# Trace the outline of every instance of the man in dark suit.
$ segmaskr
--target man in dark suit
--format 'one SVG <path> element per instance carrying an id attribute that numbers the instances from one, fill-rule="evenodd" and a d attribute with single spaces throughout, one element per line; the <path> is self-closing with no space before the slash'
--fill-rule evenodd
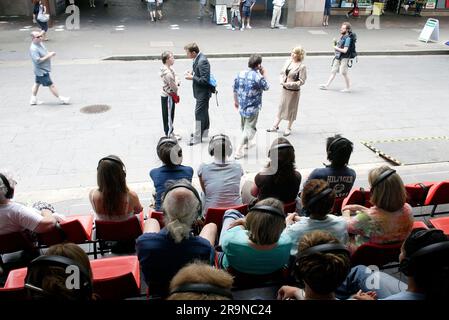
<path id="1" fill-rule="evenodd" d="M 193 59 L 193 72 L 187 71 L 185 75 L 185 79 L 192 80 L 193 88 L 193 95 L 196 100 L 195 115 L 195 132 L 191 135 L 191 139 L 187 144 L 191 146 L 202 142 L 202 137 L 207 137 L 209 129 L 209 100 L 211 96 L 211 87 L 209 83 L 210 77 L 210 65 L 205 55 L 201 53 L 197 44 L 195 43 L 190 43 L 184 47 L 187 57 Z"/>

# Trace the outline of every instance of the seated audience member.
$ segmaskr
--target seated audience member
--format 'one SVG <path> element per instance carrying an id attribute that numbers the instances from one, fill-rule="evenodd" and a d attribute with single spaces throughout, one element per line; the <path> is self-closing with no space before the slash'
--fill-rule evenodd
<path id="1" fill-rule="evenodd" d="M 301 182 L 301 174 L 295 170 L 295 149 L 287 139 L 281 137 L 274 140 L 268 153 L 269 161 L 268 165 L 260 172 L 255 176 L 254 183 L 247 180 L 242 189 L 242 197 L 243 203 L 250 204 L 270 197 L 275 198 L 281 201 L 285 204 L 295 201 L 298 195 Z"/>
<path id="2" fill-rule="evenodd" d="M 353 143 L 340 135 L 335 135 L 335 136 L 327 138 L 326 146 L 327 158 L 330 162 L 330 165 L 326 165 L 325 168 L 318 168 L 313 170 L 308 177 L 308 181 L 314 179 L 322 179 L 328 183 L 329 187 L 333 189 L 337 200 L 341 200 L 347 196 L 353 187 L 356 177 L 356 172 L 347 166 L 349 162 L 350 157 L 353 150 Z"/>
<path id="3" fill-rule="evenodd" d="M 242 204 L 240 193 L 240 181 L 243 174 L 243 169 L 239 163 L 230 159 L 232 152 L 232 145 L 229 137 L 223 134 L 219 134 L 212 137 L 209 143 L 208 152 L 214 158 L 214 162 L 207 164 L 204 163 L 199 166 L 198 174 L 201 186 L 205 196 L 204 215 L 209 207 L 218 208 L 225 208 Z"/>
<path id="4" fill-rule="evenodd" d="M 194 236 L 192 232 L 192 225 L 202 211 L 200 198 L 197 192 L 187 180 L 181 180 L 168 185 L 164 195 L 162 208 L 165 218 L 165 227 L 161 230 L 156 219 L 150 219 L 145 227 L 144 234 L 137 239 L 136 246 L 138 256 L 143 274 L 151 296 L 165 298 L 168 294 L 169 282 L 178 271 L 187 264 L 197 259 L 213 265 L 215 256 L 214 246 L 217 230 L 216 224 L 211 223 L 204 226 L 199 236 Z"/>
<path id="5" fill-rule="evenodd" d="M 336 300 L 335 291 L 343 282 L 346 278 L 351 268 L 349 250 L 328 232 L 314 231 L 305 235 L 299 243 L 298 252 L 293 270 L 297 282 L 299 287 L 285 286 L 281 287 L 278 293 L 278 300 L 294 299 L 299 300 Z"/>
<path id="6" fill-rule="evenodd" d="M 233 278 L 230 274 L 223 270 L 217 269 L 209 265 L 199 262 L 195 262 L 184 267 L 172 278 L 170 285 L 170 295 L 167 300 L 232 300 L 232 295 L 231 291 L 233 282 Z"/>
<path id="7" fill-rule="evenodd" d="M 343 244 L 348 243 L 347 220 L 343 217 L 338 217 L 330 213 L 334 205 L 335 197 L 335 193 L 333 189 L 329 188 L 328 184 L 322 180 L 314 179 L 308 181 L 304 187 L 301 199 L 303 207 L 305 210 L 306 217 L 301 217 L 294 213 L 289 214 L 286 220 L 287 227 L 286 232 L 294 242 L 290 255 L 296 255 L 297 251 L 298 245 L 304 235 L 315 230 L 321 230 L 329 232 L 339 240 Z"/>
<path id="8" fill-rule="evenodd" d="M 407 277 L 407 285 L 386 273 L 380 272 L 376 275 L 379 285 L 375 290 L 379 299 L 386 300 L 446 300 L 449 296 L 449 237 L 440 230 L 418 228 L 413 230 L 402 246 L 399 258 L 400 264 L 399 270 Z M 371 271 L 364 266 L 357 266 L 352 269 L 347 279 L 339 289 L 337 293 L 344 298 L 360 290 L 364 291 L 368 290 L 366 285 L 373 277 Z M 405 289 L 402 291 L 398 290 L 401 286 Z"/>
<path id="9" fill-rule="evenodd" d="M 0 173 L 0 235 L 24 231 L 26 230 L 37 233 L 45 233 L 55 227 L 57 220 L 63 219 L 57 215 L 53 215 L 52 211 L 46 208 L 39 210 L 35 208 L 31 208 L 18 203 L 12 200 L 13 199 L 16 183 L 11 174 L 3 170 Z M 46 207 L 40 205 L 36 207 Z"/>
<path id="10" fill-rule="evenodd" d="M 95 299 L 92 289 L 93 279 L 90 263 L 87 255 L 80 247 L 72 243 L 65 243 L 52 246 L 46 251 L 45 255 L 39 257 L 32 261 L 28 268 L 25 284 L 28 296 L 34 300 L 65 301 L 86 301 Z M 67 286 L 68 283 L 73 284 L 73 287 Z M 75 274 L 79 274 L 79 278 L 74 277 Z M 68 267 L 74 268 L 68 272 Z"/>
<path id="11" fill-rule="evenodd" d="M 98 188 L 90 191 L 89 198 L 97 219 L 101 220 L 122 221 L 131 217 L 135 214 L 139 214 L 143 209 L 137 194 L 128 188 L 126 182 L 126 169 L 120 158 L 114 155 L 110 155 L 99 160 L 97 171 L 97 180 Z"/>
<path id="12" fill-rule="evenodd" d="M 171 180 L 175 181 L 178 180 L 185 179 L 191 182 L 193 175 L 193 168 L 188 166 L 181 165 L 182 161 L 182 150 L 178 143 L 177 139 L 162 137 L 159 141 L 157 147 L 157 154 L 163 165 L 161 167 L 155 168 L 150 171 L 150 176 L 154 184 L 156 190 L 155 205 L 155 210 L 160 211 L 161 209 L 161 199 L 166 189 L 166 183 Z"/>
<path id="13" fill-rule="evenodd" d="M 242 273 L 258 275 L 265 275 L 270 274 L 282 269 L 288 265 L 290 252 L 292 244 L 290 237 L 283 232 L 285 228 L 285 215 L 283 209 L 283 205 L 279 200 L 272 198 L 268 198 L 258 202 L 255 206 L 253 206 L 246 216 L 235 210 L 227 210 L 223 219 L 223 226 L 219 240 L 223 251 L 219 257 L 219 265 L 225 269 L 231 268 Z"/>
<path id="14" fill-rule="evenodd" d="M 396 171 L 386 166 L 381 166 L 370 171 L 368 178 L 371 190 L 371 196 L 370 200 L 373 206 L 368 208 L 358 205 L 348 205 L 341 209 L 347 217 L 349 211 L 357 214 L 349 220 L 348 233 L 356 235 L 354 243 L 351 245 L 355 248 L 366 242 L 381 244 L 400 242 L 404 241 L 411 232 L 413 225 L 413 216 L 411 207 L 406 202 L 406 191 L 402 180 Z"/>

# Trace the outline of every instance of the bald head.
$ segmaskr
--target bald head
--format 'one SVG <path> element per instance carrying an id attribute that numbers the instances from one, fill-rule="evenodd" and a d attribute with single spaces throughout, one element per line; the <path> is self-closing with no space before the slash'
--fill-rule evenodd
<path id="1" fill-rule="evenodd" d="M 36 40 L 40 40 L 43 35 L 43 32 L 41 31 L 32 31 L 30 34 L 31 37 L 33 41 Z"/>
<path id="2" fill-rule="evenodd" d="M 188 209 L 186 210 L 195 212 L 198 204 L 198 201 L 192 191 L 186 188 L 180 187 L 174 189 L 170 191 L 165 195 L 163 204 L 167 211 L 178 211 L 182 208 Z M 190 210 L 188 210 L 189 208 L 190 206 Z"/>

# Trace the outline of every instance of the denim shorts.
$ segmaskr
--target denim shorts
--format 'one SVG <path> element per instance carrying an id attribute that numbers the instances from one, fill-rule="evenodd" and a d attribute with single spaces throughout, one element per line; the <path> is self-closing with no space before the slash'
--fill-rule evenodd
<path id="1" fill-rule="evenodd" d="M 50 77 L 49 73 L 47 73 L 42 76 L 36 76 L 35 81 L 38 84 L 45 86 L 45 87 L 53 85 L 53 83 Z"/>
<path id="2" fill-rule="evenodd" d="M 156 3 L 154 2 L 147 2 L 147 7 L 148 11 L 155 11 L 156 9 Z"/>
<path id="3" fill-rule="evenodd" d="M 37 21 L 38 25 L 40 26 L 41 30 L 47 32 L 48 30 L 48 22 L 42 22 L 38 20 Z"/>
<path id="4" fill-rule="evenodd" d="M 330 16 L 331 12 L 331 8 L 329 7 L 325 7 L 324 10 L 324 15 Z"/>
<path id="5" fill-rule="evenodd" d="M 243 6 L 242 10 L 243 12 L 243 17 L 250 17 L 251 10 L 249 6 Z"/>

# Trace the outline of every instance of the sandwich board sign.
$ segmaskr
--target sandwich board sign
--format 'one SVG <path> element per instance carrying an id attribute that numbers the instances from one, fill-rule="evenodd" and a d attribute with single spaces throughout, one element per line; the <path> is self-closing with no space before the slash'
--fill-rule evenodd
<path id="1" fill-rule="evenodd" d="M 427 43 L 429 41 L 438 41 L 439 39 L 439 20 L 431 18 L 429 18 L 426 23 L 420 34 L 419 39 L 421 41 L 423 41 Z"/>
<path id="2" fill-rule="evenodd" d="M 224 5 L 216 5 L 215 8 L 216 24 L 228 24 L 228 22 L 227 7 L 225 3 Z"/>

